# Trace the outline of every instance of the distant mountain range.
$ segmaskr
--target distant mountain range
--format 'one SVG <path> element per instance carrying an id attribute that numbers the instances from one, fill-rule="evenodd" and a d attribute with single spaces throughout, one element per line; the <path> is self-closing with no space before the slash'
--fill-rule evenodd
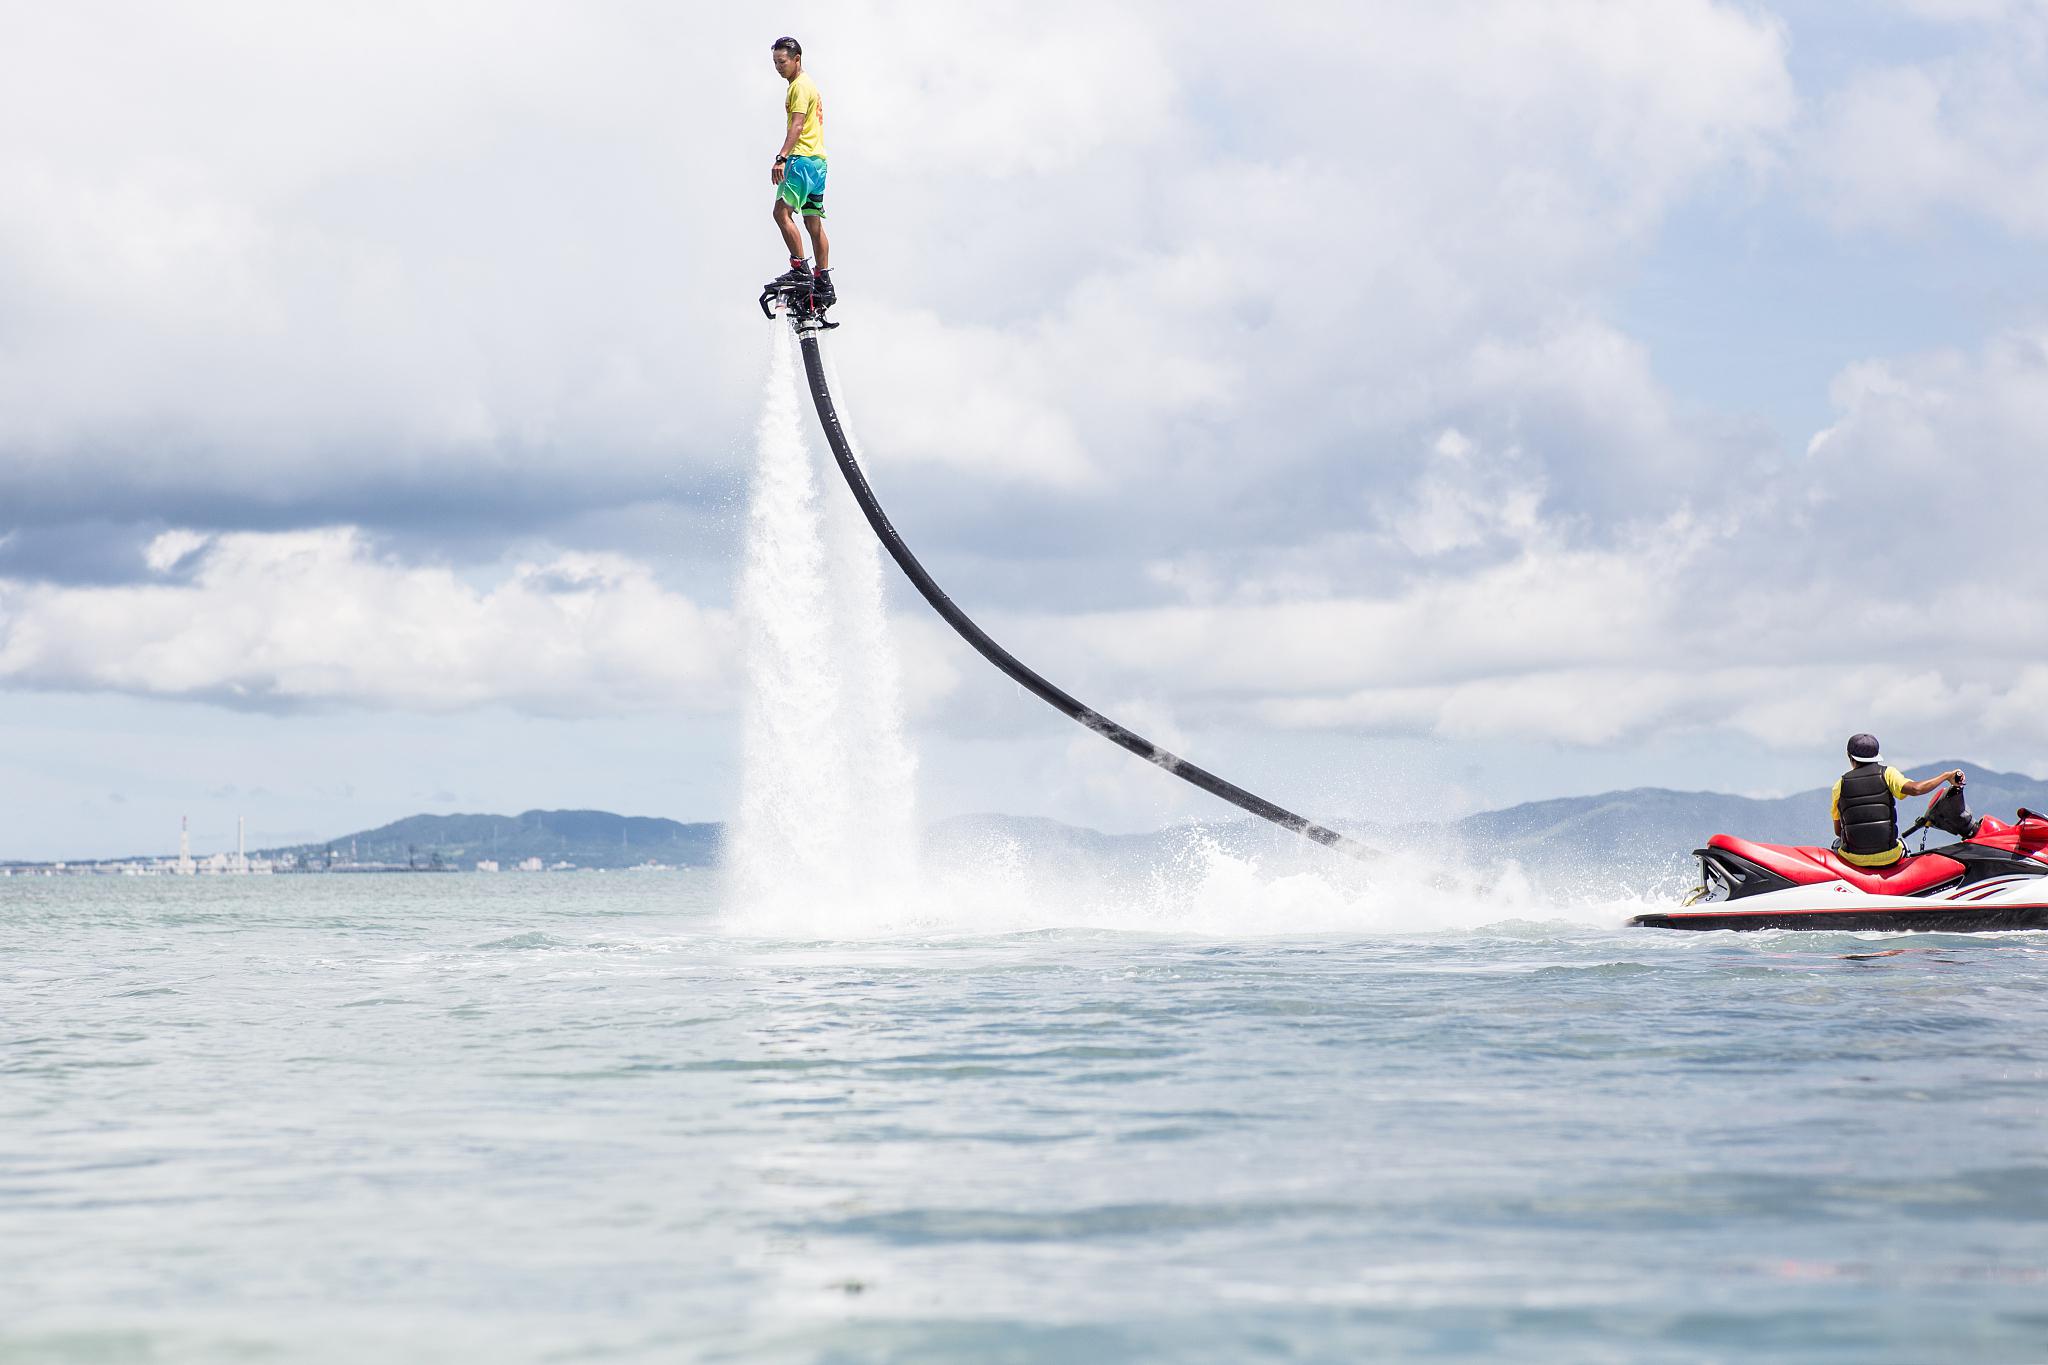
<path id="1" fill-rule="evenodd" d="M 1528 803 L 1443 823 L 1373 826 L 1346 823 L 1345 831 L 1380 849 L 1413 851 L 1471 871 L 1497 869 L 1512 861 L 1535 883 L 1555 892 L 1601 895 L 1643 894 L 1693 877 L 1692 851 L 1717 832 L 1773 843 L 1824 844 L 1832 840 L 1827 787 L 1779 798 L 1761 799 L 1714 793 L 1645 788 Z M 1048 860 L 1101 875 L 1160 866 L 1186 854 L 1192 839 L 1210 839 L 1228 852 L 1307 867 L 1327 855 L 1260 821 L 1238 821 L 1115 837 L 1050 821 L 974 815 L 939 823 L 930 834 L 933 847 L 958 859 L 1004 856 L 1013 847 L 1020 861 Z M 1966 793 L 1972 810 L 2009 819 L 2019 807 L 2048 811 L 2048 781 L 1952 761 L 1912 768 L 1907 776 L 1922 779 L 1960 766 L 1970 775 Z M 1902 803 L 1903 825 L 1919 814 L 1929 797 Z M 1948 840 L 1939 833 L 1930 835 L 1930 847 Z"/>
<path id="2" fill-rule="evenodd" d="M 608 812 L 584 810 L 528 811 L 518 815 L 463 814 L 411 816 L 387 825 L 322 842 L 259 851 L 259 856 L 295 855 L 302 862 L 323 863 L 332 856 L 360 863 L 472 866 L 478 860 L 493 860 L 508 868 L 528 858 L 594 868 L 627 867 L 651 861 L 679 866 L 705 866 L 715 861 L 722 827 L 715 823 L 686 824 L 662 818 L 622 816 Z"/>
<path id="3" fill-rule="evenodd" d="M 1380 847 L 1428 850 L 1470 866 L 1496 866 L 1512 859 L 1542 884 L 1581 890 L 1639 890 L 1687 873 L 1692 851 L 1717 831 L 1774 843 L 1826 843 L 1830 838 L 1827 787 L 1774 799 L 1648 788 L 1528 803 L 1440 824 L 1348 828 Z M 528 857 L 595 868 L 625 867 L 649 861 L 700 868 L 717 862 L 723 826 L 590 811 L 535 811 L 515 815 L 421 815 L 317 844 L 262 851 L 322 860 L 330 849 L 361 862 L 470 865 L 492 858 L 507 868 Z M 1232 821 L 1131 835 L 1111 835 L 1042 818 L 978 815 L 943 820 L 932 828 L 927 841 L 937 853 L 974 860 L 1000 854 L 1106 869 L 1151 867 L 1184 855 L 1193 840 L 1212 839 L 1234 853 L 1299 856 L 1306 846 L 1254 821 Z M 1952 761 L 1912 768 L 1908 775 L 1920 779 L 1960 766 L 1969 773 L 1968 796 L 1973 811 L 2009 818 L 2019 806 L 2048 811 L 2048 781 Z M 1906 802 L 1905 817 L 1917 815 L 1924 801 Z"/>

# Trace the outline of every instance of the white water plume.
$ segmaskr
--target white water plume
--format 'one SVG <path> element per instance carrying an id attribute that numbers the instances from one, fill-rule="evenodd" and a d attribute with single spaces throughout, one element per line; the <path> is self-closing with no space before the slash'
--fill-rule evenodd
<path id="1" fill-rule="evenodd" d="M 842 721 L 856 781 L 861 785 L 867 877 L 874 886 L 909 889 L 917 883 L 918 830 L 915 812 L 915 759 L 905 738 L 900 662 L 888 628 L 884 594 L 885 565 L 877 538 L 851 496 L 836 486 L 825 500 L 826 547 L 834 598 L 834 618 L 841 625 Z M 827 351 L 824 363 L 844 431 L 858 459 L 865 463 L 837 369 Z M 836 469 L 827 480 L 837 485 Z"/>
<path id="2" fill-rule="evenodd" d="M 776 344 L 757 431 L 757 459 L 747 519 L 747 548 L 737 601 L 745 624 L 747 677 L 740 812 L 728 852 L 738 913 L 749 919 L 803 920 L 828 928 L 835 919 L 899 901 L 912 893 L 916 870 L 912 759 L 902 736 L 899 673 L 884 617 L 879 561 L 864 528 L 847 528 L 839 511 L 821 509 L 815 456 L 803 435 L 792 338 Z"/>

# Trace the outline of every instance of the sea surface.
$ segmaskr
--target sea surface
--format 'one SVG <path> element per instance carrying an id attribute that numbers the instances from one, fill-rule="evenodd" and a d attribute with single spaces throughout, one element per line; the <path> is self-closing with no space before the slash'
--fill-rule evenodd
<path id="1" fill-rule="evenodd" d="M 1238 923 L 1138 928 L 1043 927 L 787 936 L 733 927 L 708 873 L 0 881 L 0 1361 L 1210 1361 L 1403 1359 L 2005 1361 L 2048 1359 L 2048 937 L 1659 934 L 1578 910 L 1432 928 L 1387 922 L 1286 933 L 1264 923 L 1258 882 L 1236 889 Z"/>

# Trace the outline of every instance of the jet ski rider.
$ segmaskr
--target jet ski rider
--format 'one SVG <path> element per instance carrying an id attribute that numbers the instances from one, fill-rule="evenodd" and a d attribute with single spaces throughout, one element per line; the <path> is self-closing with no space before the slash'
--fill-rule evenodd
<path id="1" fill-rule="evenodd" d="M 1834 783 L 1831 812 L 1836 837 L 1835 850 L 1845 862 L 1864 869 L 1894 866 L 1907 855 L 1899 833 L 1897 800 L 1932 793 L 1945 783 L 1964 784 L 1965 776 L 1960 768 L 1920 781 L 1909 780 L 1896 768 L 1885 765 L 1877 738 L 1861 732 L 1848 741 L 1847 752 L 1852 768 Z"/>

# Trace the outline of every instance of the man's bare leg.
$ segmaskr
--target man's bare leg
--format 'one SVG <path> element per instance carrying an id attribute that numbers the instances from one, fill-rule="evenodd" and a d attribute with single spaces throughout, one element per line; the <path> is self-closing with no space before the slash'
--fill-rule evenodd
<path id="1" fill-rule="evenodd" d="M 804 217 L 803 224 L 809 236 L 812 245 L 816 271 L 821 273 L 830 269 L 829 242 L 822 216 L 812 215 Z"/>
<path id="2" fill-rule="evenodd" d="M 788 253 L 792 260 L 801 260 L 803 256 L 803 247 L 801 235 L 794 220 L 795 216 L 787 203 L 778 199 L 774 206 L 774 219 L 785 243 Z"/>

